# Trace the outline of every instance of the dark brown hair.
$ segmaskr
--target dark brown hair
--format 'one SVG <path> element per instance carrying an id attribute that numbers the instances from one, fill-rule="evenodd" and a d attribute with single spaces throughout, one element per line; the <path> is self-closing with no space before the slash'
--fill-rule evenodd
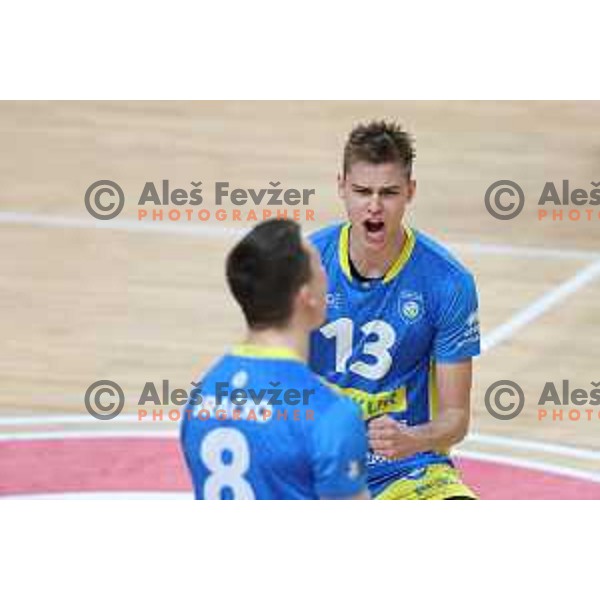
<path id="1" fill-rule="evenodd" d="M 294 298 L 299 289 L 311 278 L 310 258 L 303 246 L 300 226 L 295 221 L 271 219 L 263 222 L 256 226 L 240 241 L 236 244 L 227 257 L 226 266 L 227 281 L 233 295 L 242 309 L 249 327 L 256 329 L 285 326 L 292 315 Z"/>
<path id="2" fill-rule="evenodd" d="M 367 123 L 357 125 L 350 133 L 344 148 L 343 167 L 343 175 L 346 176 L 352 164 L 361 161 L 377 164 L 392 162 L 400 163 L 406 170 L 408 178 L 412 173 L 412 168 L 415 157 L 415 151 L 412 138 L 400 125 L 392 121 L 375 120 Z"/>

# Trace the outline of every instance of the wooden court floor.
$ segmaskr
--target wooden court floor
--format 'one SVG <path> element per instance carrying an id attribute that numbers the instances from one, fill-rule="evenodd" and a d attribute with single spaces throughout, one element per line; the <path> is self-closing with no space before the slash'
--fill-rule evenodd
<path id="1" fill-rule="evenodd" d="M 229 181 L 231 188 L 265 188 L 278 181 L 283 188 L 315 189 L 310 204 L 315 220 L 302 223 L 308 231 L 344 217 L 335 184 L 345 135 L 356 122 L 375 117 L 397 118 L 416 136 L 418 193 L 408 219 L 413 225 L 448 245 L 476 275 L 479 289 L 485 350 L 476 363 L 471 437 L 458 449 L 465 456 L 600 481 L 600 406 L 581 406 L 594 411 L 591 420 L 581 411 L 579 420 L 570 420 L 564 405 L 563 420 L 539 419 L 538 400 L 546 381 L 591 391 L 600 380 L 600 205 L 591 220 L 539 221 L 537 200 L 546 182 L 569 180 L 573 188 L 593 189 L 593 182 L 600 182 L 600 102 L 4 102 L 0 104 L 0 422 L 0 441 L 49 433 L 56 437 L 89 430 L 128 431 L 135 425 L 117 420 L 100 423 L 87 418 L 82 398 L 90 383 L 104 378 L 119 382 L 127 397 L 125 413 L 132 414 L 144 382 L 166 380 L 182 388 L 243 333 L 242 321 L 224 285 L 223 259 L 239 229 L 252 223 L 228 220 L 138 221 L 137 202 L 146 182 L 168 180 L 172 188 L 192 189 L 192 182 L 202 181 L 203 208 L 215 213 L 214 182 Z M 96 180 L 115 180 L 124 191 L 126 205 L 118 218 L 100 223 L 89 215 L 84 206 L 85 190 Z M 524 211 L 512 221 L 492 219 L 484 205 L 485 190 L 498 179 L 518 182 L 526 196 Z M 513 420 L 495 420 L 484 407 L 485 390 L 499 379 L 517 381 L 527 397 L 523 412 Z M 174 430 L 174 423 L 134 424 L 146 430 Z M 239 208 L 245 220 L 249 205 Z"/>

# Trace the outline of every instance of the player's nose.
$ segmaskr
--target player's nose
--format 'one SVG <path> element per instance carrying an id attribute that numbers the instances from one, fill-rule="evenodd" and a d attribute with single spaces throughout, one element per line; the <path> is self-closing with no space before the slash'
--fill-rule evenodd
<path id="1" fill-rule="evenodd" d="M 378 213 L 382 208 L 382 204 L 380 195 L 375 191 L 369 198 L 368 209 L 370 213 Z"/>

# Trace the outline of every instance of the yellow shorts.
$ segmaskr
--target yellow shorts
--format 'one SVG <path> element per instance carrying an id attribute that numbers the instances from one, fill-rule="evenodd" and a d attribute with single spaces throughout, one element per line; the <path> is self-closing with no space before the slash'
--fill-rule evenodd
<path id="1" fill-rule="evenodd" d="M 423 468 L 423 474 L 415 478 L 405 478 L 394 481 L 375 497 L 376 500 L 441 500 L 453 497 L 458 497 L 472 499 L 478 499 L 475 493 L 461 481 L 459 471 L 448 464 L 434 464 Z"/>

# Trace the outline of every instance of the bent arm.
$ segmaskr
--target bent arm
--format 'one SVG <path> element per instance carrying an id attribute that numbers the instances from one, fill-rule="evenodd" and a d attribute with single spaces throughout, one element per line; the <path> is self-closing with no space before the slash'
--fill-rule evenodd
<path id="1" fill-rule="evenodd" d="M 369 425 L 369 436 L 372 450 L 388 458 L 401 458 L 427 451 L 447 452 L 451 447 L 464 439 L 468 430 L 470 415 L 470 397 L 472 378 L 472 359 L 467 359 L 456 363 L 441 363 L 436 365 L 436 385 L 438 412 L 430 422 L 421 425 L 409 426 L 398 422 L 388 416 L 380 417 L 371 421 Z"/>
<path id="2" fill-rule="evenodd" d="M 472 383 L 472 359 L 467 359 L 456 363 L 438 363 L 435 368 L 436 388 L 438 399 L 438 412 L 429 423 L 414 427 L 415 434 L 421 439 L 423 450 L 447 451 L 451 447 L 464 439 L 468 431 L 470 419 L 470 399 Z"/>

